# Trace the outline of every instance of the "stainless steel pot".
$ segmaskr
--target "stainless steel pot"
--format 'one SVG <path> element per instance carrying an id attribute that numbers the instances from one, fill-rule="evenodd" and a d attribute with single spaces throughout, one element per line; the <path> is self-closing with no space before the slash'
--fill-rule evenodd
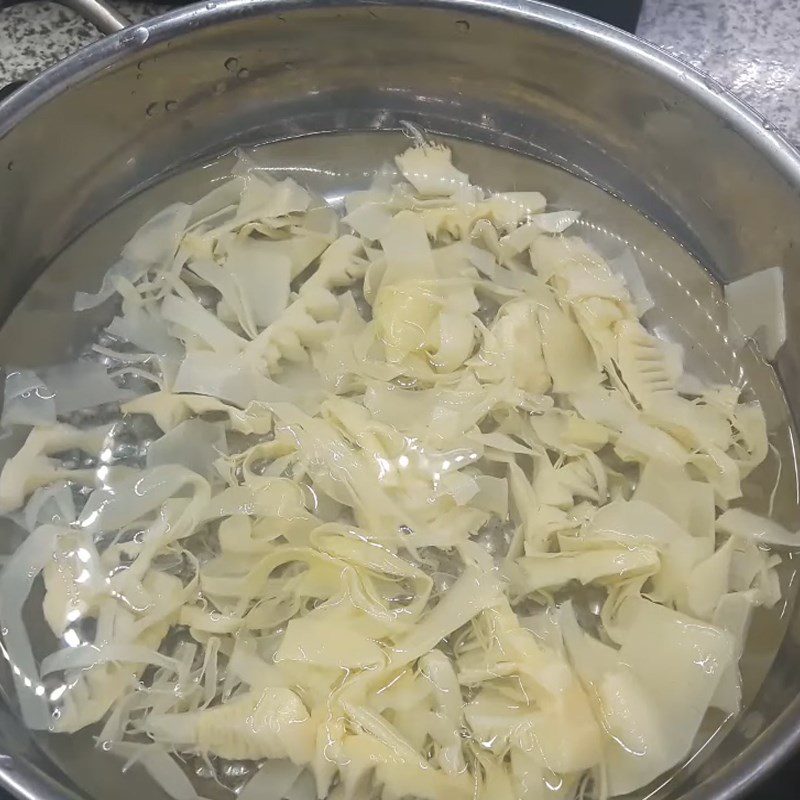
<path id="1" fill-rule="evenodd" d="M 577 15 L 524 0 L 241 0 L 209 1 L 121 31 L 54 66 L 0 104 L 0 232 L 4 268 L 0 277 L 0 315 L 6 316 L 56 254 L 109 209 L 168 172 L 242 141 L 268 141 L 326 131 L 394 128 L 400 119 L 416 121 L 431 131 L 487 143 L 551 161 L 614 192 L 660 224 L 721 279 L 732 279 L 767 265 L 784 266 L 790 337 L 777 364 L 791 407 L 800 408 L 800 156 L 754 114 L 708 78 L 633 37 Z M 800 614 L 795 614 L 782 647 L 755 702 L 700 770 L 669 791 L 685 800 L 733 800 L 772 769 L 800 743 Z M 20 797 L 41 800 L 88 797 L 51 762 L 6 704 L 0 705 L 0 781 Z M 96 22 L 109 31 L 123 24 L 118 16 L 90 0 Z M 123 796 L 111 783 L 99 795 Z"/>

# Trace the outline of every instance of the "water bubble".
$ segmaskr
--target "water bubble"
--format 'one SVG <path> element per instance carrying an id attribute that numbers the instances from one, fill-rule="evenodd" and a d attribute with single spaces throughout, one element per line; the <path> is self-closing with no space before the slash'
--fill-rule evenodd
<path id="1" fill-rule="evenodd" d="M 238 70 L 239 62 L 236 57 L 229 57 L 224 63 L 225 69 L 231 72 L 234 72 Z"/>
<path id="2" fill-rule="evenodd" d="M 112 748 L 112 742 L 108 740 L 104 740 L 100 745 L 100 746 L 103 751 L 110 752 Z"/>
<path id="3" fill-rule="evenodd" d="M 221 94 L 225 92 L 227 87 L 226 83 L 224 81 L 220 81 L 215 85 L 214 90 L 214 94 Z"/>
<path id="4" fill-rule="evenodd" d="M 171 112 L 178 108 L 178 102 L 174 100 L 168 100 L 165 104 L 165 109 L 167 112 Z"/>
<path id="5" fill-rule="evenodd" d="M 7 163 L 7 170 L 9 171 L 13 171 L 14 167 L 14 161 L 12 160 Z"/>
<path id="6" fill-rule="evenodd" d="M 225 762 L 222 766 L 221 770 L 224 776 L 228 778 L 240 778 L 249 776 L 253 770 L 252 764 L 239 762 Z"/>
<path id="7" fill-rule="evenodd" d="M 213 779 L 215 775 L 213 768 L 210 764 L 200 763 L 195 768 L 195 775 L 198 777 L 208 779 Z"/>
<path id="8" fill-rule="evenodd" d="M 455 23 L 456 27 L 463 33 L 468 33 L 470 30 L 470 23 L 466 20 L 457 20 Z"/>
<path id="9" fill-rule="evenodd" d="M 209 2 L 207 3 L 206 4 L 206 9 L 208 10 L 212 10 L 217 7 L 215 2 Z"/>
<path id="10" fill-rule="evenodd" d="M 149 38 L 149 29 L 143 26 L 141 26 L 131 30 L 127 30 L 121 35 L 120 42 L 123 45 L 138 44 L 143 44 L 147 42 Z"/>
<path id="11" fill-rule="evenodd" d="M 248 78 L 250 74 L 248 69 L 246 68 L 242 68 L 238 70 L 237 75 L 238 78 L 243 79 Z"/>
<path id="12" fill-rule="evenodd" d="M 156 102 L 152 102 L 147 106 L 145 111 L 146 115 L 150 117 L 155 116 L 158 112 L 160 108 L 160 104 Z"/>

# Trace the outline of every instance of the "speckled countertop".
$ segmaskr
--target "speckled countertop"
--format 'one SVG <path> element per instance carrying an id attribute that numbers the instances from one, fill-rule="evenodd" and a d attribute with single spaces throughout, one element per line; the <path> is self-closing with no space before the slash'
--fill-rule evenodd
<path id="1" fill-rule="evenodd" d="M 800 0 L 646 0 L 638 29 L 639 35 L 709 73 L 749 103 L 796 144 L 800 145 L 800 58 L 797 47 L 800 36 Z M 75 14 L 55 4 L 38 0 L 0 10 L 0 85 L 28 77 L 99 37 L 98 33 Z M 156 14 L 164 6 L 134 0 L 118 0 L 114 5 L 134 22 Z"/>
<path id="2" fill-rule="evenodd" d="M 800 52 L 797 44 L 800 39 L 800 2 L 796 0 L 645 0 L 637 32 L 642 37 L 708 73 L 748 103 L 787 136 L 795 145 L 800 146 Z"/>

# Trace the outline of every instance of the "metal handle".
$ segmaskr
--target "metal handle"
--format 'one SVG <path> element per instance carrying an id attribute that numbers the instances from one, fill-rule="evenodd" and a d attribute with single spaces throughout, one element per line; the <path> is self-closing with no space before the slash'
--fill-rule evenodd
<path id="1" fill-rule="evenodd" d="M 103 0 L 57 0 L 63 5 L 73 10 L 93 25 L 102 33 L 107 35 L 115 33 L 128 26 L 130 22 L 121 14 Z"/>

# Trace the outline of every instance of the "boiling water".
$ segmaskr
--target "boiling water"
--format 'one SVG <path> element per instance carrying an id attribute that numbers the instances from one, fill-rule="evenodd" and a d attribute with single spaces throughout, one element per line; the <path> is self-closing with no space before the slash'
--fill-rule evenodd
<path id="1" fill-rule="evenodd" d="M 584 213 L 576 231 L 609 258 L 629 248 L 635 255 L 656 305 L 644 318 L 650 328 L 684 346 L 686 369 L 705 378 L 742 384 L 746 395 L 763 403 L 774 451 L 744 485 L 748 508 L 765 514 L 774 496 L 774 516 L 789 528 L 798 529 L 797 467 L 794 455 L 794 433 L 786 403 L 773 370 L 746 347 L 736 352 L 726 338 L 726 311 L 717 282 L 674 240 L 620 200 L 558 168 L 516 154 L 466 142 L 452 142 L 455 163 L 477 184 L 493 190 L 540 190 L 554 208 L 575 208 Z M 34 285 L 0 331 L 0 364 L 33 367 L 69 361 L 85 351 L 112 316 L 107 307 L 75 315 L 71 309 L 74 291 L 94 291 L 132 233 L 157 210 L 173 202 L 196 200 L 227 176 L 234 161 L 232 155 L 182 172 L 144 191 L 110 213 L 68 247 Z M 367 186 L 376 170 L 410 144 L 401 134 L 364 133 L 298 139 L 262 146 L 259 158 L 278 176 L 290 176 L 338 207 L 345 193 Z M 117 761 L 95 746 L 90 730 L 72 736 L 36 734 L 38 743 L 78 788 L 91 797 L 106 800 L 111 787 L 119 800 L 163 795 L 137 767 L 122 779 Z M 742 664 L 745 709 L 756 695 L 786 629 L 796 589 L 792 559 L 788 556 L 780 569 L 785 601 L 772 611 L 757 611 Z M 239 785 L 252 768 L 247 764 L 215 761 L 216 777 L 200 760 L 187 764 L 187 771 L 194 773 L 199 793 L 207 797 L 233 797 L 227 786 Z M 701 733 L 693 759 L 680 772 L 694 768 L 719 742 L 731 723 L 712 716 Z M 53 639 L 34 609 L 28 608 L 35 641 L 44 653 L 52 649 Z M 20 532 L 4 520 L 3 552 L 10 552 L 20 539 Z M 655 798 L 669 793 L 674 776 L 642 795 Z M 0 459 L 13 454 L 20 440 L 8 438 L 0 442 Z M 130 458 L 138 456 L 135 442 L 120 450 Z M 13 695 L 7 673 L 2 675 L 4 691 Z"/>

